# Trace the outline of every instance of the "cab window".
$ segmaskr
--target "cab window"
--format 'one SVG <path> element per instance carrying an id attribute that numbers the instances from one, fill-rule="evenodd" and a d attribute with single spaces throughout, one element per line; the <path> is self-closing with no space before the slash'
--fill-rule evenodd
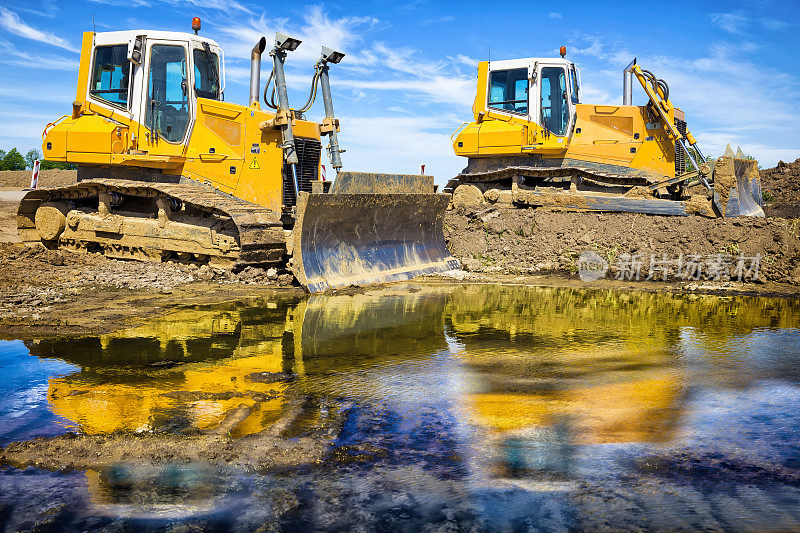
<path id="1" fill-rule="evenodd" d="M 189 123 L 188 88 L 186 74 L 186 52 L 183 46 L 167 45 L 154 45 L 151 50 L 150 73 L 146 105 L 145 125 L 153 131 L 157 131 L 159 136 L 171 142 L 180 142 L 183 138 Z"/>
<path id="2" fill-rule="evenodd" d="M 572 103 L 576 104 L 580 103 L 579 100 L 579 91 L 580 91 L 578 78 L 576 68 L 573 64 L 571 71 L 572 99 Z"/>
<path id="3" fill-rule="evenodd" d="M 566 135 L 569 119 L 569 107 L 567 101 L 567 92 L 565 70 L 560 67 L 544 67 L 541 71 L 541 116 L 542 126 L 554 134 L 560 136 Z"/>
<path id="4" fill-rule="evenodd" d="M 130 69 L 130 64 L 127 58 L 127 45 L 114 45 L 110 46 L 98 46 L 95 50 L 90 94 L 96 98 L 120 107 L 127 108 L 128 104 Z"/>
<path id="5" fill-rule="evenodd" d="M 220 99 L 220 92 L 219 59 L 216 54 L 200 49 L 193 49 L 194 71 L 195 93 L 197 97 L 218 100 Z"/>
<path id="6" fill-rule="evenodd" d="M 490 75 L 490 89 L 488 106 L 492 108 L 515 113 L 524 114 L 528 114 L 528 83 L 527 68 L 492 71 Z"/>

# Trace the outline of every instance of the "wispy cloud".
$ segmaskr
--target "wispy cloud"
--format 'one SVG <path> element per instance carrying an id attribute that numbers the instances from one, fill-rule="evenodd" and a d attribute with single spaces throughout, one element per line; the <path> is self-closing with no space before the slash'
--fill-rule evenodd
<path id="1" fill-rule="evenodd" d="M 737 11 L 736 12 L 720 13 L 710 13 L 708 17 L 710 21 L 724 31 L 735 34 L 742 33 L 744 27 L 748 21 L 748 19 L 743 12 Z"/>
<path id="2" fill-rule="evenodd" d="M 550 12 L 548 16 L 553 19 L 561 19 L 562 17 L 561 13 L 557 12 Z"/>
<path id="3" fill-rule="evenodd" d="M 671 101 L 687 113 L 687 121 L 701 144 L 711 154 L 721 153 L 727 143 L 741 146 L 758 157 L 772 162 L 775 154 L 788 151 L 778 146 L 768 149 L 758 143 L 759 138 L 797 139 L 794 133 L 796 117 L 800 115 L 800 106 L 796 103 L 800 94 L 800 80 L 790 73 L 752 60 L 750 56 L 762 46 L 742 37 L 739 42 L 719 41 L 710 45 L 704 55 L 683 57 L 658 54 L 639 54 L 638 63 L 669 83 Z M 583 94 L 582 101 L 586 103 L 619 103 L 621 92 L 621 70 L 633 56 L 623 43 L 608 43 L 598 36 L 581 34 L 574 37 L 573 53 L 582 59 Z M 642 100 L 642 93 L 635 89 L 634 100 Z M 780 107 L 774 102 L 784 102 Z"/>
<path id="4" fill-rule="evenodd" d="M 115 6 L 138 7 L 148 7 L 157 4 L 162 4 L 166 3 L 174 5 L 181 5 L 204 9 L 211 9 L 229 12 L 234 11 L 252 13 L 252 10 L 233 0 L 130 0 L 87 0 L 93 3 Z"/>
<path id="5" fill-rule="evenodd" d="M 233 20 L 227 25 L 222 25 L 217 28 L 224 36 L 221 40 L 227 57 L 247 58 L 255 42 L 263 36 L 267 37 L 269 43 L 277 31 L 291 35 L 303 41 L 302 45 L 295 51 L 291 53 L 291 62 L 296 63 L 313 63 L 318 59 L 322 44 L 347 53 L 351 51 L 362 39 L 361 34 L 377 23 L 377 19 L 370 17 L 348 17 L 332 18 L 319 6 L 312 6 L 305 15 L 301 24 L 292 24 L 288 18 L 269 17 L 265 14 L 245 21 Z M 358 64 L 363 61 L 372 62 L 370 58 L 365 58 L 359 54 L 349 53 L 346 65 Z"/>
<path id="6" fill-rule="evenodd" d="M 428 26 L 434 24 L 442 24 L 452 22 L 457 18 L 453 15 L 446 15 L 444 16 L 427 19 L 419 23 L 423 26 Z"/>
<path id="7" fill-rule="evenodd" d="M 23 51 L 19 50 L 11 43 L 0 38 L 0 63 L 40 70 L 61 70 L 77 72 L 79 65 L 78 60 L 58 57 L 50 55 L 36 55 Z"/>
<path id="8" fill-rule="evenodd" d="M 18 11 L 48 18 L 54 18 L 59 10 L 58 6 L 54 0 L 41 0 L 41 7 L 37 9 L 31 6 L 18 8 Z"/>
<path id="9" fill-rule="evenodd" d="M 14 12 L 0 5 L 0 27 L 13 34 L 29 39 L 42 42 L 56 46 L 72 52 L 79 52 L 78 48 L 74 46 L 64 39 L 57 36 L 51 33 L 40 30 L 27 24 Z"/>
<path id="10" fill-rule="evenodd" d="M 708 17 L 711 23 L 723 30 L 734 35 L 740 35 L 745 33 L 748 28 L 752 31 L 758 29 L 758 26 L 769 31 L 780 31 L 788 28 L 792 25 L 786 21 L 768 17 L 757 17 L 751 16 L 742 11 L 733 11 L 735 12 L 717 13 L 710 13 Z"/>

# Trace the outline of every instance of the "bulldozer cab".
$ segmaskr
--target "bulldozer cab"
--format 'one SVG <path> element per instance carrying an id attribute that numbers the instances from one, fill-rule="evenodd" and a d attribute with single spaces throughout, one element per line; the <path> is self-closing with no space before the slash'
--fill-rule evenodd
<path id="1" fill-rule="evenodd" d="M 487 75 L 484 79 L 487 86 L 485 105 L 490 118 L 507 119 L 511 117 L 518 117 L 537 124 L 553 135 L 564 137 L 569 135 L 575 122 L 575 107 L 579 102 L 579 71 L 572 62 L 558 58 L 526 58 L 520 59 L 486 62 Z"/>
<path id="2" fill-rule="evenodd" d="M 125 31 L 94 34 L 92 49 L 88 97 L 97 105 L 119 113 L 127 114 L 130 119 L 139 124 L 138 135 L 140 148 L 154 155 L 181 155 L 184 151 L 196 116 L 197 98 L 223 100 L 224 86 L 222 52 L 217 42 L 186 33 Z"/>

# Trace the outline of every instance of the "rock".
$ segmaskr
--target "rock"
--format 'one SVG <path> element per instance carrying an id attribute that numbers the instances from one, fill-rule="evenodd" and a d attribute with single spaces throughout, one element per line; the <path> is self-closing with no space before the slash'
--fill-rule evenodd
<path id="1" fill-rule="evenodd" d="M 291 274 L 286 273 L 288 274 L 282 274 L 277 277 L 278 281 L 279 284 L 285 286 L 291 285 L 294 278 L 295 277 Z"/>
<path id="2" fill-rule="evenodd" d="M 475 258 L 468 257 L 461 260 L 463 270 L 470 272 L 474 272 L 482 270 L 482 264 L 479 260 Z"/>
<path id="3" fill-rule="evenodd" d="M 278 278 L 278 274 L 277 269 L 273 268 L 269 268 L 266 272 L 267 279 L 274 280 Z"/>

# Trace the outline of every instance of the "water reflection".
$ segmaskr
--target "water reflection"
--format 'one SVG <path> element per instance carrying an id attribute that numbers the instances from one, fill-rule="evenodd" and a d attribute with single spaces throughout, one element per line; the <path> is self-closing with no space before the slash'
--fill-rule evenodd
<path id="1" fill-rule="evenodd" d="M 657 507 L 681 506 L 653 486 L 683 482 L 678 492 L 719 490 L 703 481 L 794 486 L 793 469 L 800 466 L 797 410 L 800 303 L 795 300 L 493 286 L 428 286 L 411 284 L 356 294 L 283 299 L 184 309 L 114 334 L 78 339 L 47 339 L 27 344 L 32 356 L 64 360 L 78 370 L 48 379 L 48 409 L 84 434 L 104 436 L 118 448 L 104 460 L 70 459 L 72 467 L 85 470 L 85 485 L 92 508 L 104 514 L 149 517 L 209 516 L 228 513 L 255 496 L 254 478 L 296 463 L 305 467 L 257 481 L 292 493 L 291 501 L 334 492 L 340 498 L 271 515 L 282 524 L 318 524 L 321 505 L 333 514 L 338 505 L 397 516 L 393 507 L 372 508 L 376 497 L 352 492 L 377 490 L 381 483 L 442 505 L 478 529 L 516 528 L 531 519 L 534 497 L 538 516 L 558 516 L 546 524 L 575 529 L 658 527 L 649 517 Z M 728 512 L 707 503 L 708 516 L 689 520 L 690 529 L 714 523 L 739 530 Z M 601 524 L 594 513 L 600 502 L 618 499 L 636 502 Z M 20 429 L 0 429 L 5 440 L 25 440 L 37 435 L 36 427 Z M 187 453 L 154 457 L 152 446 L 178 446 L 186 442 Z M 20 467 L 36 447 L 5 453 L 5 460 Z M 730 465 L 763 472 L 754 478 L 736 477 Z M 133 435 L 142 440 L 128 449 L 116 436 Z M 225 456 L 243 448 L 260 450 L 254 457 Z M 340 527 L 366 524 L 363 513 Z M 496 497 L 504 501 L 504 512 L 494 508 Z M 276 463 L 266 448 L 285 458 Z"/>

